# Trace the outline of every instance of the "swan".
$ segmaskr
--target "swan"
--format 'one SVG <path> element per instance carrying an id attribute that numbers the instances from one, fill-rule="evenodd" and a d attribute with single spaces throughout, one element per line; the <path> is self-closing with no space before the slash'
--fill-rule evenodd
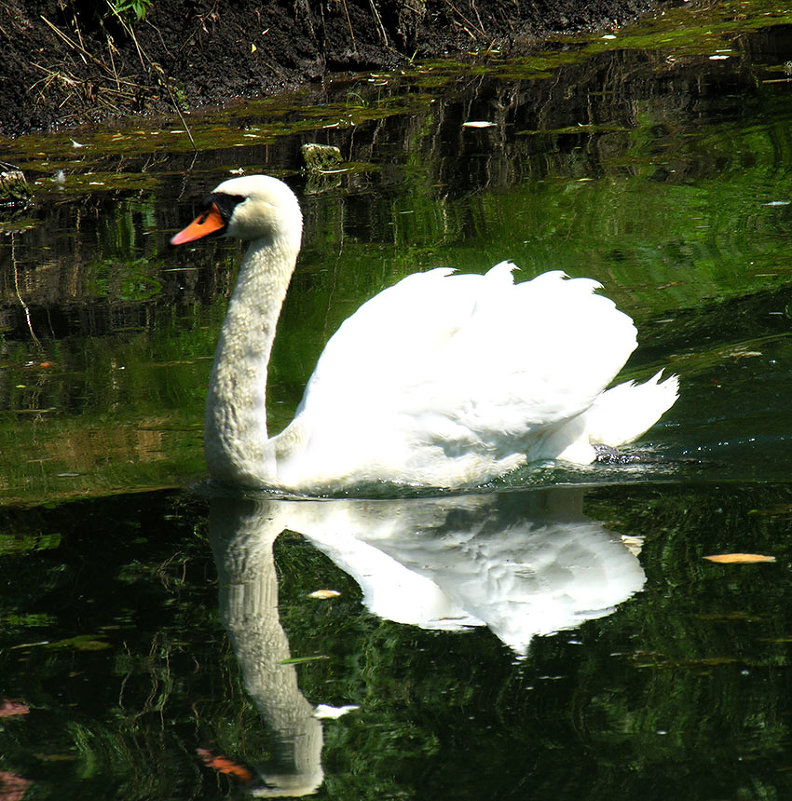
<path id="1" fill-rule="evenodd" d="M 601 284 L 555 271 L 515 284 L 513 263 L 502 261 L 483 275 L 459 274 L 445 267 L 410 275 L 363 304 L 327 342 L 292 422 L 277 436 L 268 437 L 266 414 L 267 367 L 281 309 L 301 246 L 302 216 L 298 200 L 287 184 L 268 175 L 250 175 L 223 181 L 204 199 L 199 216 L 170 240 L 178 246 L 212 235 L 249 240 L 218 342 L 207 394 L 204 443 L 207 466 L 213 479 L 224 484 L 320 495 L 378 484 L 449 488 L 481 485 L 533 461 L 555 459 L 586 465 L 595 459 L 597 445 L 616 447 L 639 437 L 675 402 L 679 389 L 676 375 L 661 381 L 662 370 L 643 384 L 628 382 L 606 390 L 637 344 L 635 325 L 610 299 L 595 293 Z"/>

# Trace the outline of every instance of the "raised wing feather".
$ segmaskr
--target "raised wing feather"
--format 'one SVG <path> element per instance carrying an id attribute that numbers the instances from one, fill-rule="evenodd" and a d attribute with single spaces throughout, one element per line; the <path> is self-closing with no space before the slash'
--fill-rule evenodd
<path id="1" fill-rule="evenodd" d="M 300 460 L 309 459 L 320 473 L 322 459 L 329 455 L 336 466 L 347 452 L 350 464 L 372 462 L 380 472 L 387 461 L 412 472 L 431 461 L 432 450 L 464 471 L 482 459 L 519 464 L 536 440 L 587 409 L 618 372 L 637 343 L 631 318 L 618 311 L 610 300 L 593 292 L 600 285 L 588 279 L 569 279 L 560 272 L 549 272 L 527 282 L 513 284 L 513 265 L 504 261 L 484 275 L 461 275 L 442 269 L 411 275 L 361 306 L 330 339 L 312 376 L 292 428 L 305 444 Z"/>

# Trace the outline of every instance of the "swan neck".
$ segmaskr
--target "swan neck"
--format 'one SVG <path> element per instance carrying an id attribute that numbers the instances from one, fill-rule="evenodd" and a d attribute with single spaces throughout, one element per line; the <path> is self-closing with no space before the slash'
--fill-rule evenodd
<path id="1" fill-rule="evenodd" d="M 268 365 L 280 312 L 296 262 L 299 245 L 292 237 L 262 237 L 251 242 L 243 259 L 218 342 L 206 404 L 205 445 L 207 463 L 213 477 L 221 482 L 255 486 L 270 482 L 275 472 L 274 451 L 268 439 L 266 415 L 266 392 Z"/>

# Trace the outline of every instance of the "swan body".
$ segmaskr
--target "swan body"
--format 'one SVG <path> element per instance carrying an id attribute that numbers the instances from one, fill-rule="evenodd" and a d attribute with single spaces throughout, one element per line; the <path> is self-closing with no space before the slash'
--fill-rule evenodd
<path id="1" fill-rule="evenodd" d="M 624 383 L 606 390 L 638 343 L 632 320 L 596 291 L 598 282 L 553 271 L 515 285 L 513 264 L 503 261 L 483 275 L 465 275 L 443 268 L 411 275 L 364 303 L 336 332 L 321 355 L 292 423 L 278 435 L 269 438 L 266 423 L 267 367 L 279 314 L 300 249 L 303 220 L 296 197 L 283 182 L 268 176 L 246 176 L 222 182 L 205 200 L 201 215 L 170 241 L 178 245 L 215 233 L 249 241 L 217 347 L 206 404 L 205 449 L 210 474 L 220 482 L 251 487 L 267 487 L 312 494 L 382 483 L 432 487 L 478 486 L 532 461 L 555 458 L 582 464 L 593 462 L 597 443 L 615 447 L 639 437 L 675 402 L 679 386 L 675 375 L 661 382 L 659 373 L 644 384 Z"/>

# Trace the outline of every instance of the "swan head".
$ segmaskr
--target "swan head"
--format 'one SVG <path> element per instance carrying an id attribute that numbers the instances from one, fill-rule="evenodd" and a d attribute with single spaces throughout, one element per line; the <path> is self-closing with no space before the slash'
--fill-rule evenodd
<path id="1" fill-rule="evenodd" d="M 298 249 L 302 231 L 302 216 L 297 198 L 289 187 L 278 179 L 264 175 L 250 175 L 226 180 L 217 186 L 201 203 L 201 213 L 193 222 L 170 239 L 171 245 L 180 245 L 210 236 L 225 236 L 249 241 L 264 238 L 271 240 L 284 239 L 295 242 Z"/>

